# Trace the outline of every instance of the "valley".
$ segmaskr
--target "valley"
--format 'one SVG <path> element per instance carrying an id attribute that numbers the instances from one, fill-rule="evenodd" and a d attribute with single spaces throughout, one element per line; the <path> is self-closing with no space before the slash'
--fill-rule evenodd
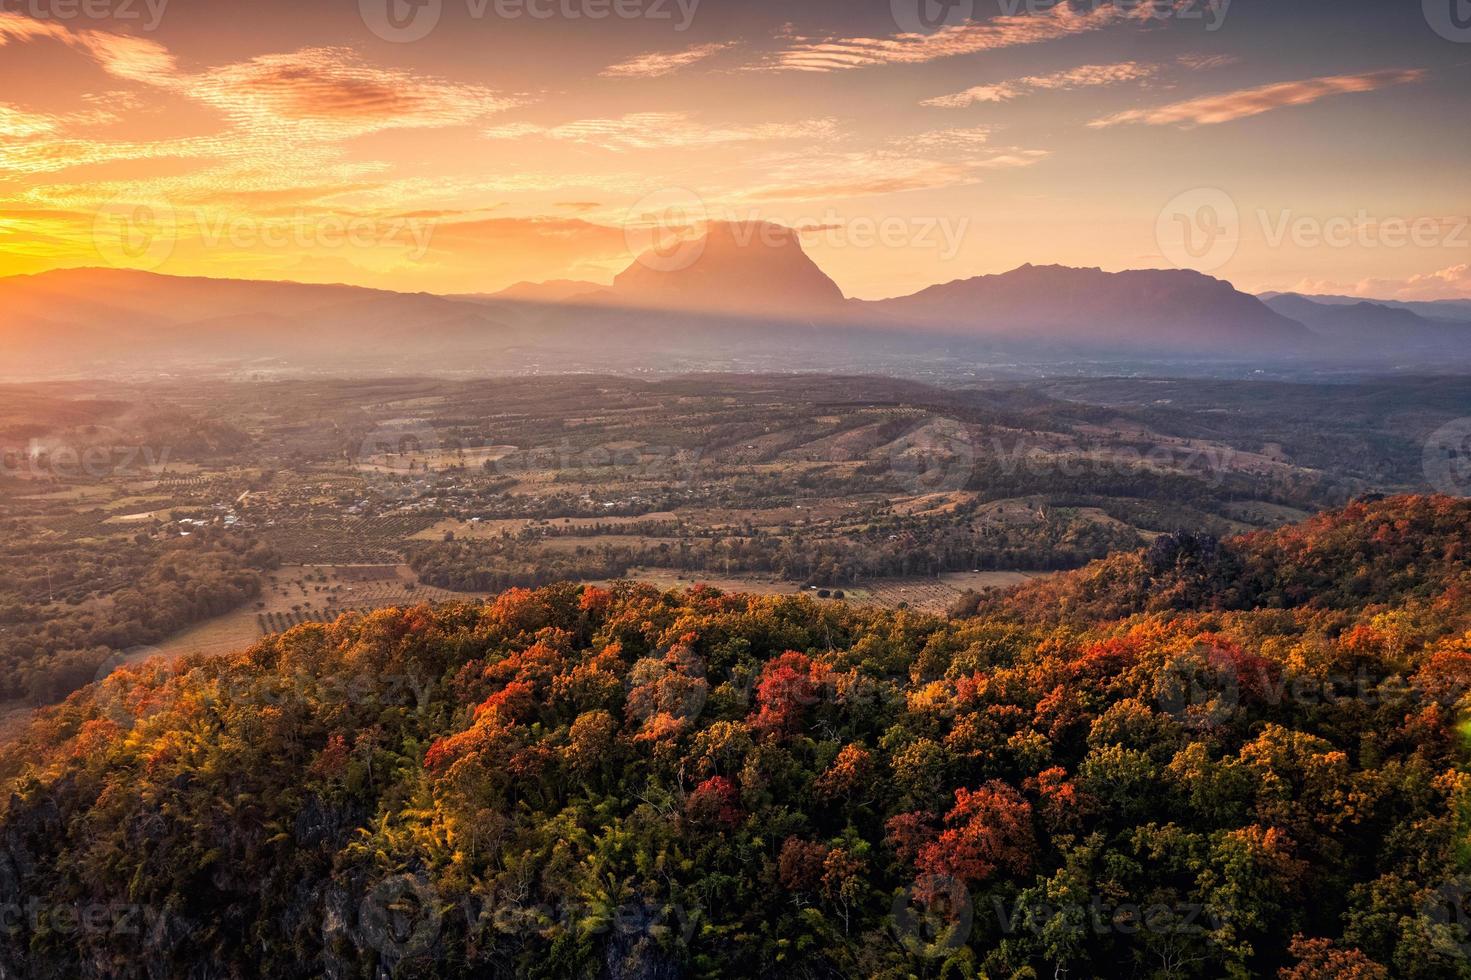
<path id="1" fill-rule="evenodd" d="M 1423 440 L 1471 398 L 1466 383 L 1452 379 L 1368 379 L 1331 385 L 1278 382 L 1192 382 L 1121 378 L 945 387 L 877 377 L 705 375 L 657 380 L 591 376 L 461 382 L 438 380 L 31 385 L 0 388 L 0 517 L 13 570 L 0 578 L 0 659 L 10 668 L 0 701 L 40 704 L 55 700 L 117 665 L 155 654 L 223 653 L 303 622 L 421 601 L 474 598 L 566 579 L 603 584 L 633 578 L 673 588 L 701 582 L 763 594 L 807 593 L 829 601 L 943 612 L 970 593 L 1069 568 L 1186 528 L 1220 535 L 1289 523 L 1362 494 L 1426 487 Z M 1292 412 L 1263 412 L 1262 396 Z"/>

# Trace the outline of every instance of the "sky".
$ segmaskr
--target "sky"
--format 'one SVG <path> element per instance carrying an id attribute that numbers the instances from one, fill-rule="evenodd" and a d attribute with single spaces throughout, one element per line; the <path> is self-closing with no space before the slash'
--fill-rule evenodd
<path id="1" fill-rule="evenodd" d="M 1293 290 L 1402 299 L 1471 298 L 1471 126 L 1471 9 L 1465 0 L 813 0 L 254 0 L 0 0 L 0 276 L 82 266 L 140 268 L 167 274 L 348 283 L 407 291 L 486 294 L 523 280 L 580 279 L 606 283 L 653 241 L 710 220 L 771 220 L 802 230 L 804 248 L 850 297 L 881 298 L 1033 262 L 1107 268 L 1195 268 L 1252 291 Z"/>

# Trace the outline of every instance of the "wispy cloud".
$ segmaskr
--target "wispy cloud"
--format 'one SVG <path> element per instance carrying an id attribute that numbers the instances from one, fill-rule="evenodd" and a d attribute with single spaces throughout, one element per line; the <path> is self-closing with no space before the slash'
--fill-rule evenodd
<path id="1" fill-rule="evenodd" d="M 1135 62 L 1124 62 L 1113 64 L 1085 65 L 1045 75 L 1029 76 L 970 88 L 959 93 L 923 100 L 920 105 L 931 107 L 962 108 L 978 103 L 996 103 L 1010 100 L 1029 91 L 1073 89 L 1105 86 L 1153 78 L 1161 71 L 1158 65 Z"/>
<path id="2" fill-rule="evenodd" d="M 161 89 L 214 106 L 238 122 L 279 129 L 307 123 L 321 138 L 336 139 L 387 128 L 411 128 L 463 124 L 518 104 L 516 100 L 479 85 L 457 84 L 400 70 L 369 66 L 349 49 L 328 47 L 308 48 L 289 53 L 267 55 L 190 74 L 180 69 L 172 52 L 156 41 L 93 30 L 73 31 L 62 25 L 0 12 L 0 42 L 55 39 L 86 52 L 103 70 L 118 78 Z"/>
<path id="3" fill-rule="evenodd" d="M 966 161 L 940 159 L 938 154 L 922 154 L 911 144 L 907 149 L 858 150 L 843 152 L 790 152 L 766 154 L 759 162 L 759 171 L 771 181 L 761 186 L 744 189 L 737 197 L 752 202 L 798 201 L 825 201 L 833 199 L 865 197 L 938 188 L 953 188 L 978 182 L 981 178 L 977 169 Z"/>
<path id="4" fill-rule="evenodd" d="M 648 78 L 659 77 L 670 74 L 735 46 L 734 41 L 699 45 L 675 52 L 658 52 L 645 54 L 608 67 L 600 73 L 605 77 Z"/>
<path id="5" fill-rule="evenodd" d="M 175 197 L 205 196 L 222 188 L 259 193 L 320 184 L 324 179 L 352 183 L 382 167 L 368 162 L 347 163 L 342 144 L 351 137 L 391 129 L 441 127 L 475 123 L 518 102 L 489 89 L 366 64 L 355 53 L 343 48 L 309 48 L 191 72 L 180 68 L 174 55 L 159 42 L 0 13 L 0 43 L 58 41 L 83 53 L 111 76 L 218 110 L 228 125 L 204 134 L 143 142 L 121 141 L 96 132 L 96 126 L 117 121 L 108 107 L 66 115 L 43 115 L 6 105 L 0 115 L 0 128 L 33 135 L 0 148 L 0 166 L 16 172 L 34 174 L 115 161 L 169 158 L 206 159 L 211 165 L 183 177 L 150 180 L 154 190 Z M 79 198 L 69 185 L 52 185 L 32 190 L 37 199 Z M 92 195 L 116 193 L 118 188 L 97 184 Z"/>
<path id="6" fill-rule="evenodd" d="M 0 136 L 8 140 L 17 140 L 44 136 L 55 132 L 58 126 L 58 118 L 48 115 L 31 113 L 0 102 Z"/>
<path id="7" fill-rule="evenodd" d="M 991 127 L 979 126 L 975 127 L 946 129 L 929 131 L 903 141 L 907 145 L 926 150 L 947 149 L 971 149 L 989 144 L 992 133 Z"/>
<path id="8" fill-rule="evenodd" d="M 185 68 L 169 49 L 156 41 L 0 13 L 0 45 L 61 43 L 123 82 L 124 91 L 87 101 L 74 113 L 44 113 L 22 106 L 0 103 L 0 172 L 7 180 L 73 171 L 68 182 L 24 182 L 1 197 L 0 241 L 8 253 L 35 256 L 95 256 L 97 215 L 115 199 L 175 214 L 178 243 L 173 260 L 201 267 L 315 276 L 289 263 L 318 261 L 323 275 L 381 274 L 403 266 L 405 250 L 395 245 L 358 252 L 360 269 L 342 255 L 289 255 L 287 250 L 228 246 L 217 239 L 220 228 L 291 229 L 347 220 L 372 223 L 412 200 L 439 200 L 440 188 L 387 178 L 390 163 L 360 156 L 348 142 L 355 137 L 388 130 L 477 125 L 518 101 L 487 88 L 369 64 L 347 48 L 311 48 L 200 69 Z M 119 115 L 146 107 L 158 112 L 193 103 L 211 110 L 219 118 L 201 123 L 193 133 L 160 139 L 118 138 Z M 111 166 L 164 159 L 189 161 L 181 167 Z M 17 236 L 33 244 L 18 254 Z"/>
<path id="9" fill-rule="evenodd" d="M 1426 76 L 1425 70 L 1406 69 L 1381 71 L 1355 75 L 1342 75 L 1279 83 L 1198 98 L 1154 108 L 1131 110 L 1093 120 L 1088 125 L 1094 129 L 1126 124 L 1175 125 L 1186 128 L 1224 123 L 1261 114 L 1282 108 L 1306 105 L 1334 95 L 1369 92 L 1396 85 L 1418 82 Z"/>
<path id="10" fill-rule="evenodd" d="M 494 127 L 485 131 L 487 137 L 493 139 L 516 139 L 534 137 L 584 144 L 620 152 L 641 150 L 694 148 L 728 144 L 803 138 L 824 138 L 836 134 L 836 123 L 829 119 L 808 120 L 792 123 L 766 123 L 751 125 L 709 125 L 697 121 L 687 112 L 651 112 L 631 114 L 615 118 L 581 120 L 552 126 L 517 123 Z"/>
<path id="11" fill-rule="evenodd" d="M 73 32 L 57 21 L 35 19 L 0 9 L 0 47 L 14 41 L 25 41 L 43 38 L 70 41 L 73 36 Z"/>
<path id="12" fill-rule="evenodd" d="M 1031 166 L 1051 156 L 1051 151 L 1011 147 L 997 150 L 994 154 L 971 161 L 972 166 L 982 169 L 1017 169 Z"/>
<path id="13" fill-rule="evenodd" d="M 994 170 L 1027 167 L 1042 161 L 1051 155 L 1051 151 L 1011 146 L 991 147 L 992 128 L 985 126 L 934 130 L 892 141 L 890 145 L 897 151 L 920 152 L 960 163 L 969 170 Z"/>
<path id="14" fill-rule="evenodd" d="M 1177 61 L 1180 65 L 1195 71 L 1204 71 L 1239 64 L 1241 60 L 1238 56 L 1221 54 L 1213 55 L 1192 54 L 1180 56 Z"/>
<path id="15" fill-rule="evenodd" d="M 1352 283 L 1343 283 L 1331 280 L 1309 279 L 1299 281 L 1291 291 L 1309 294 L 1346 295 L 1368 299 L 1381 299 L 1405 301 L 1430 301 L 1454 299 L 1471 299 L 1471 264 L 1463 263 L 1428 273 L 1413 275 L 1405 279 L 1387 279 L 1371 278 Z"/>
<path id="16" fill-rule="evenodd" d="M 886 37 L 796 38 L 795 43 L 768 62 L 751 67 L 756 70 L 827 72 L 898 63 L 922 63 L 951 57 L 1039 43 L 1098 30 L 1126 21 L 1142 22 L 1162 15 L 1155 7 L 1172 8 L 1186 0 L 1162 0 L 1157 4 L 1118 5 L 1108 4 L 1079 9 L 1065 2 L 1036 13 L 1001 15 L 985 22 L 950 26 L 932 34 L 899 34 Z"/>
<path id="17" fill-rule="evenodd" d="M 241 122 L 252 125 L 305 125 L 325 138 L 343 138 L 391 128 L 429 128 L 468 124 L 517 105 L 518 101 L 481 86 L 453 83 L 407 72 L 363 64 L 352 51 L 338 48 L 311 48 L 288 54 L 270 55 L 215 69 L 182 80 L 193 98 L 212 105 Z"/>

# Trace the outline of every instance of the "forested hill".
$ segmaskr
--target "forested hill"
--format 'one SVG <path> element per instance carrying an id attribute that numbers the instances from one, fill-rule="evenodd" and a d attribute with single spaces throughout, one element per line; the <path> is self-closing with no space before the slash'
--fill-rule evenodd
<path id="1" fill-rule="evenodd" d="M 233 657 L 129 669 L 49 710 L 0 764 L 0 977 L 986 977 L 1091 976 L 1471 977 L 1465 864 L 1471 788 L 1460 724 L 1471 679 L 1470 503 L 1431 497 L 1361 504 L 1276 533 L 1221 543 L 1185 538 L 1104 562 L 955 620 L 792 598 L 556 586 L 473 605 L 392 610 L 297 628 Z M 1041 615 L 1046 597 L 1070 600 L 1065 617 Z"/>
<path id="2" fill-rule="evenodd" d="M 1434 597 L 1448 592 L 1447 601 L 1463 602 L 1471 595 L 1471 515 L 1466 501 L 1442 496 L 1416 496 L 1356 503 L 1315 516 L 1299 525 L 1222 540 L 1189 532 L 1161 536 L 1147 550 L 1117 554 L 1070 575 L 1036 581 L 1005 595 L 971 599 L 965 611 L 986 610 L 1038 621 L 1064 620 L 1094 622 L 1145 612 L 1311 608 L 1346 610 Z"/>

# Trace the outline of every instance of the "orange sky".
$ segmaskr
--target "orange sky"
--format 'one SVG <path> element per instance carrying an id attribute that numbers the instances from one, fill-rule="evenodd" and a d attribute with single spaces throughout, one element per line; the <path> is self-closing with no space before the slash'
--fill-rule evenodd
<path id="1" fill-rule="evenodd" d="M 487 293 L 523 279 L 580 278 L 608 282 L 656 223 L 758 217 L 806 228 L 806 248 L 848 294 L 874 299 L 1033 261 L 1120 268 L 1193 266 L 1251 289 L 1308 289 L 1407 299 L 1471 297 L 1471 206 L 1465 113 L 1471 39 L 1426 19 L 1418 4 L 1164 0 L 1057 4 L 1020 0 L 773 3 L 741 0 L 380 0 L 299 5 L 113 0 L 0 0 L 0 64 L 9 83 L 0 98 L 0 275 L 82 265 L 118 265 L 178 274 L 348 282 L 404 290 Z"/>

